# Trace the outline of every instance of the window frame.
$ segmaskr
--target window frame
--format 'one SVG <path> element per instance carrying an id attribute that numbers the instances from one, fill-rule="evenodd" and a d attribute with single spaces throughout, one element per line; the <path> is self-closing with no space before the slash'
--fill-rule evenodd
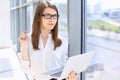
<path id="1" fill-rule="evenodd" d="M 86 49 L 86 45 L 85 47 L 86 41 L 86 26 L 85 28 L 86 24 L 85 26 L 86 19 L 85 2 L 87 1 L 83 0 L 79 0 L 75 1 L 71 0 L 68 0 L 68 20 L 69 32 L 68 30 L 69 34 L 69 43 L 70 41 L 69 50 L 69 57 L 72 56 L 85 53 Z M 85 80 L 85 72 L 81 72 L 83 73 L 80 73 L 79 80 Z M 76 15 L 78 16 L 75 16 Z"/>

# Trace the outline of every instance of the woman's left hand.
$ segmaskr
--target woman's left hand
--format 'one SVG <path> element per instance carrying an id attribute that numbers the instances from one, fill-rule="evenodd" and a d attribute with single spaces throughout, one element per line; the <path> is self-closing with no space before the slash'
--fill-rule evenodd
<path id="1" fill-rule="evenodd" d="M 77 73 L 76 73 L 73 71 L 72 70 L 68 76 L 67 76 L 66 80 L 77 80 Z"/>

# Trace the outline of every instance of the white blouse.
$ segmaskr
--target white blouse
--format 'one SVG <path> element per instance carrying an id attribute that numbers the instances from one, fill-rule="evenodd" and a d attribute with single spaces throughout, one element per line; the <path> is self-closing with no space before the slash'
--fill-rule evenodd
<path id="1" fill-rule="evenodd" d="M 28 46 L 28 50 L 29 60 L 27 61 L 25 61 L 21 59 L 21 67 L 23 71 L 27 73 L 28 72 L 30 72 L 32 76 L 32 78 L 37 80 L 41 80 L 40 78 L 42 77 L 42 73 L 48 72 L 55 69 L 62 68 L 60 67 L 64 66 L 65 63 L 67 58 L 68 48 L 68 40 L 66 38 L 62 37 L 60 37 L 60 38 L 62 42 L 61 46 L 56 48 L 54 51 L 54 45 L 53 41 L 52 36 L 50 33 L 47 41 L 46 44 L 46 46 L 44 47 L 42 39 L 42 37 L 40 34 L 39 45 L 40 50 L 37 50 L 35 51 L 32 49 L 31 36 L 29 36 Z"/>

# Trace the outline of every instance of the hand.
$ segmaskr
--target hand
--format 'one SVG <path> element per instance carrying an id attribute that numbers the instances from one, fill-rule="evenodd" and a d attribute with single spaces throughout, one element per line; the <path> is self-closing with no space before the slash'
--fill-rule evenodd
<path id="1" fill-rule="evenodd" d="M 21 45 L 26 45 L 28 38 L 28 36 L 26 32 L 22 32 L 18 39 Z"/>
<path id="2" fill-rule="evenodd" d="M 67 80 L 77 80 L 77 73 L 76 73 L 73 71 L 72 70 L 66 79 Z"/>
<path id="3" fill-rule="evenodd" d="M 20 43 L 21 47 L 20 46 L 21 55 L 21 59 L 24 60 L 28 60 L 28 50 L 27 49 L 28 45 L 27 47 L 28 38 L 29 38 L 26 32 L 22 32 L 18 39 Z"/>

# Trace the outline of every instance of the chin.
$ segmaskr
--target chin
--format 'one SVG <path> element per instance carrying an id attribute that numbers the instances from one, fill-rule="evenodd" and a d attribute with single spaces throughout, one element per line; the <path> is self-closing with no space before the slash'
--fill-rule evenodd
<path id="1" fill-rule="evenodd" d="M 53 25 L 52 27 L 48 28 L 51 30 L 54 29 Z"/>

